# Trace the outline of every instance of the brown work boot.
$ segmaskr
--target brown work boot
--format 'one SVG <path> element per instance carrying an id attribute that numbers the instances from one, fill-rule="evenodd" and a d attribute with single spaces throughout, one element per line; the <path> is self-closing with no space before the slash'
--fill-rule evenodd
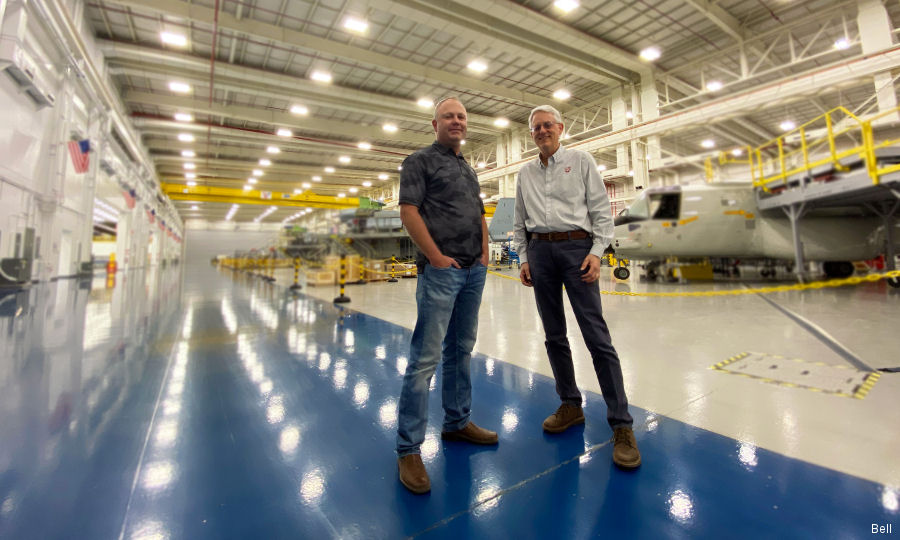
<path id="1" fill-rule="evenodd" d="M 421 458 L 420 454 L 409 454 L 398 459 L 399 478 L 402 484 L 413 493 L 420 494 L 427 493 L 430 489 L 430 480 Z"/>
<path id="2" fill-rule="evenodd" d="M 620 427 L 614 429 L 614 444 L 613 459 L 614 463 L 620 467 L 629 469 L 636 468 L 641 465 L 641 456 L 634 436 L 633 431 L 630 427 Z"/>
<path id="3" fill-rule="evenodd" d="M 559 433 L 576 424 L 583 424 L 585 420 L 582 407 L 565 403 L 562 403 L 555 413 L 546 418 L 543 423 L 543 429 L 548 432 L 553 433 Z"/>
<path id="4" fill-rule="evenodd" d="M 463 441 L 476 444 L 489 445 L 498 444 L 498 437 L 497 433 L 477 426 L 474 422 L 470 421 L 463 429 L 455 431 L 442 431 L 441 436 L 442 440 L 455 441 Z"/>

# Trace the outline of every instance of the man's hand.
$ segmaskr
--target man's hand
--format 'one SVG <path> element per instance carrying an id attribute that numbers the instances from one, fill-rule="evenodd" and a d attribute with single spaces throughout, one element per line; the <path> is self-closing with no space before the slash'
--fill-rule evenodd
<path id="1" fill-rule="evenodd" d="M 533 283 L 531 279 L 531 275 L 529 265 L 528 263 L 523 263 L 520 267 L 520 280 L 522 284 L 528 287 L 532 287 Z"/>
<path id="2" fill-rule="evenodd" d="M 449 268 L 447 267 L 461 268 L 459 264 L 456 260 L 440 253 L 433 257 L 429 257 L 429 264 L 436 268 Z"/>
<path id="3" fill-rule="evenodd" d="M 580 268 L 582 272 L 581 280 L 587 283 L 591 283 L 597 280 L 599 277 L 601 269 L 601 262 L 600 258 L 590 253 L 584 260 Z"/>
<path id="4" fill-rule="evenodd" d="M 485 266 L 489 266 L 490 261 L 489 254 L 488 252 L 483 252 L 480 262 Z"/>

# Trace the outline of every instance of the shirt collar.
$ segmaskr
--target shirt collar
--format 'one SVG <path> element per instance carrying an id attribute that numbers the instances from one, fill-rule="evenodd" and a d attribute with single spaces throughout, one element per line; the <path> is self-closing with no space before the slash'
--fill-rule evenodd
<path id="1" fill-rule="evenodd" d="M 440 152 L 447 154 L 454 157 L 464 158 L 462 152 L 456 154 L 451 148 L 441 144 L 437 141 L 435 141 L 432 146 Z"/>
<path id="2" fill-rule="evenodd" d="M 566 153 L 566 148 L 561 144 L 555 153 L 548 158 L 548 167 L 552 163 L 558 162 L 563 158 L 565 151 Z M 539 154 L 537 158 L 537 162 L 540 167 L 544 167 Z"/>

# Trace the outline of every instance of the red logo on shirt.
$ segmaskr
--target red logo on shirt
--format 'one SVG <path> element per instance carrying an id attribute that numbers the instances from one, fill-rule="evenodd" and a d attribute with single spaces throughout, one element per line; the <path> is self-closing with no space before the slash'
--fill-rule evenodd
<path id="1" fill-rule="evenodd" d="M 569 173 L 571 171 L 571 167 L 569 166 L 564 169 L 565 173 Z"/>

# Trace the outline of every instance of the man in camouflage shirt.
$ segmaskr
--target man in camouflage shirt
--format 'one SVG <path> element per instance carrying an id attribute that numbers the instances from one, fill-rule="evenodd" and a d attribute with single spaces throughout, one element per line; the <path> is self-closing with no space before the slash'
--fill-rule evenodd
<path id="1" fill-rule="evenodd" d="M 457 98 L 446 98 L 436 105 L 432 123 L 436 137 L 435 143 L 410 155 L 403 163 L 400 184 L 401 220 L 418 248 L 417 319 L 411 342 L 410 352 L 399 403 L 397 447 L 399 477 L 404 486 L 414 493 L 427 493 L 430 489 L 430 481 L 420 455 L 420 447 L 425 437 L 430 382 L 440 361 L 442 365 L 442 401 L 444 412 L 441 439 L 481 444 L 497 444 L 497 433 L 479 427 L 469 419 L 471 402 L 470 359 L 476 338 L 478 315 L 488 262 L 488 233 L 476 174 L 461 155 L 460 149 L 467 130 L 467 110 Z"/>

